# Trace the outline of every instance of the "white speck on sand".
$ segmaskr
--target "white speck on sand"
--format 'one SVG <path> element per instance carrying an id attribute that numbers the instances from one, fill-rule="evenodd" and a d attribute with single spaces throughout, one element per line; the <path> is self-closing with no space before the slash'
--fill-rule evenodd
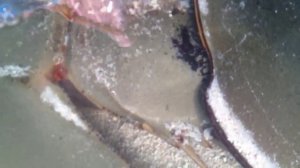
<path id="1" fill-rule="evenodd" d="M 30 66 L 20 67 L 22 66 L 14 65 L 6 65 L 2 67 L 0 67 L 0 77 L 13 77 L 11 78 L 25 77 L 29 75 L 28 73 L 30 69 Z"/>
<path id="2" fill-rule="evenodd" d="M 150 2 L 150 6 L 151 6 L 155 9 L 159 9 L 160 7 L 159 2 L 158 4 L 158 0 L 151 0 Z"/>
<path id="3" fill-rule="evenodd" d="M 199 129 L 196 127 L 188 123 L 178 122 L 173 122 L 171 123 L 165 124 L 166 129 L 174 133 L 175 136 L 181 135 L 187 138 L 191 138 L 195 141 L 197 142 L 201 142 L 202 136 Z"/>
<path id="4" fill-rule="evenodd" d="M 239 5 L 241 9 L 244 9 L 246 4 L 245 5 L 245 1 L 241 1 Z"/>
<path id="5" fill-rule="evenodd" d="M 203 15 L 206 15 L 204 16 L 208 15 L 209 12 L 207 0 L 199 0 L 199 5 L 198 3 L 200 11 Z"/>

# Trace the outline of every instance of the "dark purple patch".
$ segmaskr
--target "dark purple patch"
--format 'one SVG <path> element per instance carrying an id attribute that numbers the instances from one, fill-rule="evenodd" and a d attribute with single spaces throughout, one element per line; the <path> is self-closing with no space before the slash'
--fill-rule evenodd
<path id="1" fill-rule="evenodd" d="M 177 37 L 173 37 L 172 40 L 173 45 L 177 50 L 176 58 L 180 59 L 189 64 L 190 68 L 194 71 L 200 71 L 202 75 L 206 75 L 207 73 L 206 69 L 208 65 L 207 60 L 208 55 L 207 54 L 206 50 L 202 46 L 201 42 L 199 40 L 198 35 L 195 30 L 194 26 L 180 26 L 178 29 L 178 33 Z"/>

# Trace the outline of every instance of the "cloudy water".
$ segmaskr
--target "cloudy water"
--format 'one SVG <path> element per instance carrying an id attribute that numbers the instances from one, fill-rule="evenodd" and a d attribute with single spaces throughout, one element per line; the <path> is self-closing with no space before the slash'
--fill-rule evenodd
<path id="1" fill-rule="evenodd" d="M 19 77 L 34 76 L 35 71 L 43 58 L 47 57 L 51 61 L 51 54 L 46 55 L 46 50 L 50 48 L 48 41 L 50 36 L 49 31 L 51 27 L 49 23 L 51 16 L 44 16 L 42 12 L 32 16 L 32 19 L 21 22 L 16 26 L 6 26 L 1 29 L 0 34 L 1 41 L 0 44 L 0 108 L 0 167 L 7 168 L 19 168 L 62 167 L 78 168 L 87 167 L 93 168 L 101 165 L 104 167 L 126 167 L 126 163 L 103 144 L 99 140 L 96 136 L 76 126 L 71 122 L 67 121 L 61 117 L 62 114 L 71 116 L 66 110 L 56 106 L 62 105 L 53 97 L 47 97 L 46 92 L 41 96 L 38 90 L 46 86 L 40 83 L 31 85 L 24 80 L 14 79 Z M 45 81 L 45 76 L 39 75 L 40 81 Z M 60 109 L 61 114 L 55 112 L 54 107 Z M 52 106 L 48 104 L 49 98 L 51 103 L 57 103 Z M 38 85 L 39 89 L 35 87 Z"/>
<path id="2" fill-rule="evenodd" d="M 70 167 L 74 168 L 91 167 L 95 167 L 99 165 L 106 167 L 124 167 L 125 163 L 116 155 L 114 154 L 94 136 L 70 123 L 72 122 L 67 122 L 56 113 L 48 106 L 42 102 L 40 98 L 33 91 L 18 83 L 1 78 L 0 83 L 0 104 L 1 108 L 0 115 L 0 167 L 18 168 L 61 167 Z"/>

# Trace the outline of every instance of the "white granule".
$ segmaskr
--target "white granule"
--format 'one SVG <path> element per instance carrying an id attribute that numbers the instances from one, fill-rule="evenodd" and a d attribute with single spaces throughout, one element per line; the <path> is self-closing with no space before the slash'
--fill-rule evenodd
<path id="1" fill-rule="evenodd" d="M 175 136 L 181 135 L 182 136 L 186 138 L 190 138 L 197 142 L 201 142 L 202 136 L 199 129 L 191 124 L 182 122 L 171 122 L 173 123 L 169 123 L 165 124 L 166 129 L 173 132 Z"/>
<path id="2" fill-rule="evenodd" d="M 198 6 L 199 5 L 200 12 L 204 15 L 206 15 L 204 16 L 208 15 L 209 11 L 208 6 L 208 4 L 206 0 L 201 0 L 197 1 L 199 2 Z"/>

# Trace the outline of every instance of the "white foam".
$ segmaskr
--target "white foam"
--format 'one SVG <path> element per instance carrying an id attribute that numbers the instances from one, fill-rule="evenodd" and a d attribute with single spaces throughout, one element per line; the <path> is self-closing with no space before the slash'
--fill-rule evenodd
<path id="1" fill-rule="evenodd" d="M 0 77 L 13 77 L 11 78 L 25 77 L 29 75 L 30 66 L 20 67 L 22 66 L 14 65 L 6 65 L 2 67 L 0 67 Z"/>
<path id="2" fill-rule="evenodd" d="M 62 117 L 68 121 L 72 121 L 75 125 L 83 129 L 84 130 L 88 130 L 88 128 L 84 122 L 83 122 L 77 114 L 73 112 L 71 108 L 64 103 L 54 92 L 51 88 L 47 86 L 41 94 L 40 96 L 43 102 L 47 103 L 55 109 L 53 110 L 61 115 L 61 117 Z"/>
<path id="3" fill-rule="evenodd" d="M 208 16 L 209 10 L 207 0 L 199 0 L 198 2 L 199 8 L 201 13 L 206 16 L 207 14 Z"/>
<path id="4" fill-rule="evenodd" d="M 241 122 L 235 115 L 230 107 L 224 99 L 223 95 L 220 89 L 217 78 L 215 77 L 210 88 L 208 90 L 208 101 L 214 113 L 217 120 L 225 132 L 229 140 L 239 151 L 248 161 L 250 165 L 251 165 L 255 168 L 275 168 L 279 167 L 278 163 L 268 157 L 257 144 L 249 131 L 245 129 L 244 125 Z"/>

